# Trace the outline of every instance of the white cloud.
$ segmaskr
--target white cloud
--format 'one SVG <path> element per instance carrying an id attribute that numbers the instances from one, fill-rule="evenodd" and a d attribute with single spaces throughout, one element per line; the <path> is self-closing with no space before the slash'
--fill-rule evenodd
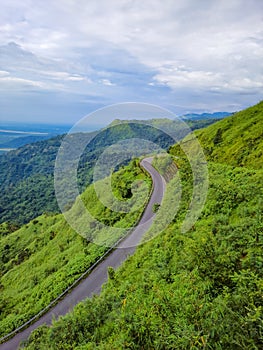
<path id="1" fill-rule="evenodd" d="M 40 71 L 39 73 L 42 75 L 47 77 L 51 79 L 65 81 L 86 81 L 91 83 L 91 81 L 88 77 L 82 76 L 78 74 L 72 74 L 67 72 L 61 71 L 50 71 L 46 70 L 48 71 Z"/>
<path id="2" fill-rule="evenodd" d="M 194 89 L 200 89 L 203 91 L 209 90 L 212 91 L 225 91 L 229 90 L 234 91 L 250 91 L 251 89 L 256 90 L 263 88 L 263 72 L 261 75 L 260 73 L 254 77 L 247 77 L 244 73 L 244 75 L 240 77 L 236 76 L 236 72 L 228 72 L 228 74 L 220 73 L 209 71 L 198 71 L 176 68 L 178 67 L 161 67 L 158 74 L 153 77 L 153 85 L 157 83 L 168 86 L 175 90 L 183 88 Z"/>
<path id="3" fill-rule="evenodd" d="M 108 86 L 114 86 L 117 85 L 113 83 L 108 79 L 102 79 L 101 82 L 103 85 Z"/>
<path id="4" fill-rule="evenodd" d="M 10 73 L 6 71 L 1 71 L 0 69 L 0 78 L 9 76 Z"/>
<path id="5" fill-rule="evenodd" d="M 8 76 L 1 77 L 0 75 L 1 88 L 2 88 L 6 89 L 7 85 L 3 86 L 2 84 L 6 83 L 13 88 L 16 88 L 17 85 L 22 86 L 20 85 L 26 86 L 30 86 L 40 88 L 47 88 L 46 84 L 43 83 L 43 82 L 20 78 Z"/>
<path id="6" fill-rule="evenodd" d="M 202 1 L 190 0 L 121 0 L 81 0 L 77 1 L 69 0 L 46 1 L 34 0 L 14 1 L 3 3 L 0 18 L 0 28 L 2 45 L 13 40 L 35 54 L 35 58 L 26 56 L 22 65 L 16 56 L 12 66 L 9 61 L 4 65 L 0 57 L 0 69 L 12 72 L 18 79 L 38 81 L 58 89 L 64 89 L 75 93 L 86 89 L 90 92 L 97 88 L 97 95 L 103 95 L 108 85 L 125 86 L 126 90 L 119 90 L 119 95 L 112 95 L 112 99 L 120 98 L 128 100 L 138 97 L 144 96 L 147 101 L 149 95 L 158 103 L 179 99 L 181 104 L 187 104 L 190 96 L 199 91 L 198 96 L 208 108 L 213 108 L 215 102 L 209 93 L 222 93 L 222 101 L 226 99 L 226 105 L 232 103 L 241 105 L 249 101 L 253 102 L 262 96 L 263 66 L 263 2 L 259 0 L 206 0 Z"/>

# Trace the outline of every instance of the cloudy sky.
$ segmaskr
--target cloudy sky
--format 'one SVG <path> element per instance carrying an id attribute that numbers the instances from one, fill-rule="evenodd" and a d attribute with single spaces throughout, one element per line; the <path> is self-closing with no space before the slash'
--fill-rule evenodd
<path id="1" fill-rule="evenodd" d="M 263 84 L 263 0 L 77 0 L 22 0 L 1 0 L 0 25 L 0 118 L 4 120 L 54 122 L 72 123 L 88 113 L 100 107 L 115 103 L 127 101 L 153 103 L 166 108 L 179 115 L 191 112 L 236 111 L 262 100 Z"/>

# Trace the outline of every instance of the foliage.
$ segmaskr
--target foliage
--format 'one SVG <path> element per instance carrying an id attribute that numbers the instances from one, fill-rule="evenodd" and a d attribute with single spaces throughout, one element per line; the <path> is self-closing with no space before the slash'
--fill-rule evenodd
<path id="1" fill-rule="evenodd" d="M 37 216 L 45 212 L 53 212 L 58 210 L 54 192 L 53 179 L 54 163 L 57 151 L 62 138 L 60 135 L 55 138 L 24 146 L 19 149 L 0 156 L 0 182 L 1 186 L 0 211 L 0 222 L 8 221 L 20 223 L 25 223 Z"/>
<path id="2" fill-rule="evenodd" d="M 154 203 L 152 209 L 153 212 L 155 213 L 159 210 L 160 206 L 160 204 L 158 203 Z"/>
<path id="3" fill-rule="evenodd" d="M 24 344 L 26 349 L 123 349 L 192 349 L 231 350 L 244 349 L 259 350 L 263 348 L 263 311 L 262 306 L 263 284 L 263 252 L 262 191 L 263 172 L 258 165 L 262 159 L 259 147 L 262 141 L 258 137 L 262 130 L 262 104 L 235 115 L 207 128 L 199 133 L 200 139 L 206 150 L 210 149 L 209 164 L 210 185 L 206 204 L 201 216 L 188 233 L 182 235 L 181 226 L 191 198 L 192 173 L 188 161 L 177 146 L 170 148 L 179 169 L 182 188 L 180 208 L 176 217 L 170 225 L 151 240 L 138 247 L 135 253 L 116 271 L 109 270 L 110 278 L 99 297 L 95 297 L 77 305 L 73 312 L 53 322 L 52 327 L 43 326 L 32 333 L 28 341 Z M 245 154 L 240 165 L 236 158 L 236 149 L 243 150 Z M 253 138 L 255 147 L 247 149 L 247 140 Z M 222 130 L 221 138 L 214 141 L 218 128 Z M 244 129 L 244 135 L 240 137 L 240 131 Z"/>
<path id="4" fill-rule="evenodd" d="M 234 114 L 196 133 L 205 151 L 207 158 L 208 159 L 216 162 L 225 163 L 235 166 L 244 166 L 259 169 L 262 167 L 263 137 L 263 101 L 254 106 L 240 112 Z"/>
<path id="5" fill-rule="evenodd" d="M 0 205 L 0 223 L 7 221 L 14 223 L 23 224 L 46 212 L 53 212 L 58 213 L 59 211 L 55 196 L 53 175 L 56 156 L 64 135 L 61 135 L 48 140 L 45 140 L 30 144 L 0 156 L 0 188 L 1 192 Z M 166 148 L 174 142 L 170 137 L 163 133 L 158 128 L 161 124 L 161 120 L 152 120 L 153 127 L 138 123 L 125 123 L 123 124 L 113 123 L 113 126 L 102 131 L 96 136 L 96 132 L 89 134 L 82 133 L 72 134 L 72 142 L 84 141 L 94 137 L 82 155 L 79 163 L 78 174 L 78 181 L 80 192 L 83 192 L 87 185 L 91 183 L 92 179 L 92 170 L 96 161 L 102 153 L 106 147 L 120 140 L 131 138 L 147 139 L 157 144 L 162 148 Z M 190 122 L 192 129 L 197 128 L 203 125 L 203 121 Z M 165 123 L 172 123 L 169 120 Z"/>
<path id="6" fill-rule="evenodd" d="M 163 232 L 147 243 L 139 247 L 134 256 L 130 257 L 118 271 L 110 271 L 111 277 L 100 296 L 89 299 L 75 307 L 74 311 L 54 323 L 51 328 L 43 327 L 32 334 L 27 344 L 26 349 L 44 348 L 57 349 L 211 349 L 261 349 L 263 345 L 263 321 L 262 306 L 263 276 L 262 269 L 263 227 L 259 219 L 262 214 L 261 195 L 258 190 L 263 176 L 263 172 L 215 164 L 210 164 L 211 184 L 206 205 L 202 216 L 189 233 L 185 234 L 180 233 L 181 216 Z M 183 196 L 182 201 L 188 201 L 187 196 Z"/>
<path id="7" fill-rule="evenodd" d="M 1 313 L 0 320 L 0 334 L 4 335 L 20 325 L 36 314 L 53 300 L 70 285 L 100 257 L 108 248 L 105 241 L 101 241 L 99 236 L 97 240 L 101 245 L 93 243 L 76 233 L 67 223 L 63 215 L 53 215 L 43 214 L 18 230 L 12 233 L 14 228 L 7 224 L 1 224 L 0 229 L 6 235 L 1 237 L 0 244 L 1 289 L 0 304 Z M 101 222 L 113 226 L 124 227 L 123 232 L 135 224 L 141 214 L 144 207 L 136 208 L 131 207 L 131 213 L 122 213 L 110 211 L 98 200 L 93 186 L 89 186 L 83 194 L 82 199 L 94 216 Z M 113 192 L 118 194 L 120 199 L 125 202 L 126 198 L 122 196 L 123 188 L 134 182 L 147 181 L 148 195 L 151 181 L 138 166 L 138 161 L 134 160 L 130 165 L 113 174 L 111 180 Z M 93 236 L 87 237 L 95 241 L 95 235 L 101 231 L 91 225 L 89 231 Z M 107 241 L 108 246 L 121 237 L 116 235 Z M 106 228 L 100 235 L 105 238 L 111 228 Z M 76 203 L 71 210 L 75 211 Z"/>

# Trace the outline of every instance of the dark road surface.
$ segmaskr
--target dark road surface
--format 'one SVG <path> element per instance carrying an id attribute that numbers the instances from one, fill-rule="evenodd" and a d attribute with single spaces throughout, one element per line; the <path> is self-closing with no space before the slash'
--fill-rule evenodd
<path id="1" fill-rule="evenodd" d="M 152 158 L 146 158 L 140 163 L 151 175 L 153 182 L 153 191 L 144 213 L 139 223 L 133 231 L 122 241 L 117 245 L 116 249 L 111 252 L 104 260 L 93 269 L 89 275 L 68 294 L 55 306 L 34 323 L 22 331 L 6 342 L 0 345 L 0 350 L 13 350 L 18 349 L 20 341 L 27 339 L 32 331 L 44 323 L 49 325 L 54 317 L 56 318 L 67 313 L 72 310 L 75 305 L 86 298 L 90 297 L 94 294 L 99 294 L 102 286 L 107 280 L 107 273 L 109 265 L 115 269 L 120 266 L 127 258 L 129 256 L 133 254 L 137 246 L 143 235 L 151 225 L 154 215 L 152 209 L 154 203 L 161 203 L 165 188 L 165 182 L 158 172 L 150 164 Z"/>

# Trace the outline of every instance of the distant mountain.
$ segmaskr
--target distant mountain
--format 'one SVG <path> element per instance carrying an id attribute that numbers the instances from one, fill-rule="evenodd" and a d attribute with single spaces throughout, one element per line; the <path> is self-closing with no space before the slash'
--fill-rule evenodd
<path id="1" fill-rule="evenodd" d="M 221 119 L 226 117 L 234 113 L 224 112 L 215 112 L 213 113 L 200 113 L 202 114 L 192 113 L 186 114 L 180 117 L 183 119 L 190 120 L 196 120 L 213 119 Z"/>
<path id="2" fill-rule="evenodd" d="M 15 222 L 19 224 L 25 223 L 45 212 L 58 212 L 59 210 L 56 200 L 54 188 L 54 180 L 53 176 L 56 157 L 64 135 L 61 135 L 56 137 L 27 145 L 0 156 L 0 189 L 1 193 L 0 204 L 0 223 L 7 221 Z M 92 134 L 94 138 L 83 153 L 79 162 L 78 173 L 78 182 L 81 193 L 92 180 L 92 169 L 96 161 L 105 148 L 121 140 L 132 138 L 138 138 L 148 140 L 159 145 L 165 149 L 174 143 L 174 140 L 160 130 L 150 126 L 136 123 L 126 123 L 102 130 L 100 132 L 86 133 L 78 133 L 72 134 L 70 142 L 78 144 L 81 138 L 84 142 L 90 139 Z M 118 157 L 118 155 L 112 154 L 112 157 Z M 128 163 L 128 159 L 123 164 Z"/>
<path id="3" fill-rule="evenodd" d="M 54 181 L 53 177 L 55 160 L 64 135 L 60 135 L 53 138 L 26 145 L 13 151 L 8 152 L 0 156 L 0 189 L 1 193 L 0 202 L 0 222 L 10 221 L 20 224 L 25 223 L 45 212 L 59 212 L 54 190 Z M 174 140 L 158 128 L 164 123 L 167 130 L 169 129 L 169 123 L 173 123 L 173 121 L 156 119 L 152 121 L 153 127 L 129 121 L 122 123 L 115 121 L 112 128 L 107 128 L 99 133 L 89 145 L 81 157 L 78 170 L 78 181 L 80 192 L 84 191 L 85 187 L 92 181 L 92 169 L 97 159 L 106 147 L 120 140 L 135 138 L 149 140 L 165 149 L 174 144 Z M 192 121 L 188 124 L 192 130 L 211 124 L 214 120 L 206 121 Z M 72 135 L 72 142 L 78 142 L 79 138 L 90 138 L 90 133 L 78 133 Z M 181 137 L 183 138 L 189 130 L 181 129 Z"/>

